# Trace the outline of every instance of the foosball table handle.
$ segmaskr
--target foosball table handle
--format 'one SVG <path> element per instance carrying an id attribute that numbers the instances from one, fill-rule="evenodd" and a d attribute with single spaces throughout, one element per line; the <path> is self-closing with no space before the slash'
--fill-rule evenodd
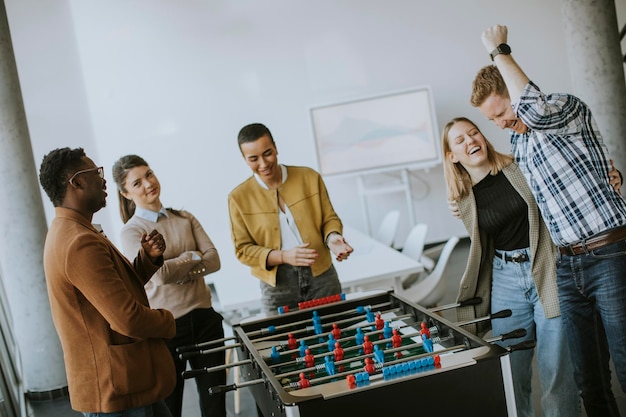
<path id="1" fill-rule="evenodd" d="M 231 384 L 229 385 L 222 385 L 214 386 L 209 388 L 208 391 L 210 395 L 214 395 L 224 393 L 231 391 L 235 391 L 237 389 L 237 385 L 235 384 Z"/>
<path id="2" fill-rule="evenodd" d="M 535 347 L 536 345 L 536 341 L 532 340 L 528 340 L 519 343 L 515 345 L 510 346 L 506 348 L 509 352 L 514 352 L 512 351 L 531 349 Z"/>
<path id="3" fill-rule="evenodd" d="M 490 318 L 493 319 L 506 318 L 511 316 L 512 315 L 512 311 L 510 309 L 506 309 L 497 312 L 490 315 Z"/>
<path id="4" fill-rule="evenodd" d="M 262 384 L 266 381 L 262 379 L 256 379 L 252 380 L 239 383 L 239 384 L 235 383 L 228 385 L 220 385 L 214 386 L 209 388 L 208 391 L 210 395 L 215 395 L 237 390 L 241 388 L 247 387 L 253 385 Z"/>
<path id="5" fill-rule="evenodd" d="M 520 328 L 501 335 L 500 338 L 501 340 L 505 340 L 509 339 L 518 338 L 526 336 L 527 332 L 525 328 Z"/>
<path id="6" fill-rule="evenodd" d="M 208 373 L 207 372 L 207 368 L 201 368 L 199 369 L 193 369 L 185 371 L 182 374 L 183 379 L 188 379 L 193 378 L 202 374 Z"/>

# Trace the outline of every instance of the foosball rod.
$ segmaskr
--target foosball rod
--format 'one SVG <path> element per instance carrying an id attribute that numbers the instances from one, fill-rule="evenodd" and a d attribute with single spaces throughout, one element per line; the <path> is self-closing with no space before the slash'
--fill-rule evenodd
<path id="1" fill-rule="evenodd" d="M 454 308 L 462 307 L 472 305 L 476 305 L 481 303 L 482 299 L 479 297 L 476 297 L 456 303 L 454 303 L 441 306 L 435 307 L 428 309 L 429 312 L 437 312 Z"/>
<path id="2" fill-rule="evenodd" d="M 207 373 L 215 372 L 225 370 L 229 368 L 250 364 L 253 362 L 251 359 L 247 359 L 241 361 L 229 363 L 229 364 L 220 365 L 212 367 L 207 367 L 188 370 L 181 373 L 181 376 L 185 379 L 193 378 L 200 375 Z"/>
<path id="3" fill-rule="evenodd" d="M 440 350 L 436 352 L 429 352 L 409 357 L 410 356 L 403 357 L 405 358 L 390 361 L 383 364 L 378 363 L 377 368 L 381 368 L 397 364 L 430 357 L 453 351 L 462 350 L 468 347 L 464 344 L 460 344 Z M 350 370 L 322 377 L 314 378 L 307 380 L 312 384 L 318 384 L 330 380 L 343 377 L 354 373 L 354 370 Z M 316 367 L 311 367 L 302 369 L 296 372 L 291 372 L 289 375 L 304 373 L 316 370 Z M 350 359 L 334 362 L 337 366 L 346 363 L 356 362 L 358 358 Z M 288 374 L 282 374 L 274 376 L 278 379 Z M 282 384 L 283 387 L 290 384 Z M 379 370 L 374 374 L 379 374 Z"/>
<path id="4" fill-rule="evenodd" d="M 201 350 L 191 351 L 187 351 L 183 353 L 179 354 L 179 358 L 182 360 L 192 357 L 225 351 L 231 349 L 237 348 L 242 346 L 241 342 L 222 346 L 216 348 Z"/>
<path id="5" fill-rule="evenodd" d="M 466 321 L 460 322 L 456 322 L 455 325 L 460 326 L 465 326 L 470 324 L 474 324 L 479 322 L 484 321 L 495 319 L 510 317 L 512 315 L 512 311 L 510 309 L 506 309 L 489 315 L 474 319 Z"/>
<path id="6" fill-rule="evenodd" d="M 243 388 L 254 385 L 262 384 L 266 382 L 264 379 L 257 379 L 253 380 L 247 381 L 240 383 L 235 383 L 227 385 L 220 385 L 208 388 L 208 393 L 211 395 L 221 394 L 230 391 L 239 390 L 237 389 Z"/>
<path id="7" fill-rule="evenodd" d="M 530 349 L 534 348 L 536 345 L 536 341 L 534 340 L 527 340 L 517 344 L 506 347 L 504 348 L 508 351 L 511 352 L 519 350 L 523 350 Z"/>
<path id="8" fill-rule="evenodd" d="M 252 342 L 256 342 L 269 340 L 275 337 L 291 333 L 297 334 L 308 331 L 308 328 L 298 328 L 288 331 L 280 333 L 276 333 L 276 331 L 295 327 L 302 324 L 310 323 L 312 319 L 308 318 L 309 319 L 292 322 L 285 324 L 276 326 L 272 326 L 254 331 L 248 332 L 247 335 Z M 371 310 L 391 305 L 387 302 L 373 306 L 359 306 L 356 311 L 345 311 L 338 313 L 329 314 L 324 316 L 325 320 L 331 319 L 335 317 L 345 316 L 347 314 L 352 314 L 356 313 L 359 315 L 349 318 L 352 319 L 365 316 L 359 312 L 358 309 L 363 308 L 363 309 L 368 308 Z M 262 338 L 251 339 L 253 337 L 259 335 L 269 335 Z"/>
<path id="9" fill-rule="evenodd" d="M 406 323 L 402 322 L 402 326 L 392 328 L 399 330 L 409 328 L 415 329 L 415 324 L 420 324 L 424 321 L 416 322 Z M 369 337 L 378 335 L 384 333 L 384 329 L 380 330 L 368 331 L 363 332 L 363 336 L 367 336 Z M 300 346 L 295 349 L 283 350 L 279 352 L 282 355 L 287 355 L 300 352 Z M 335 341 L 343 343 L 356 339 L 356 335 L 343 337 Z M 320 342 L 306 347 L 312 349 L 313 349 L 325 346 L 329 342 Z M 400 335 L 404 338 L 408 338 L 421 335 L 421 332 L 417 332 L 409 333 Z M 407 317 L 414 317 L 411 315 L 404 315 L 402 316 L 394 317 L 394 322 Z M 438 327 L 434 326 L 427 328 L 434 333 L 439 333 Z M 309 337 L 307 339 L 312 339 L 323 336 L 321 334 Z M 281 349 L 287 346 L 283 342 L 279 346 Z M 368 324 L 360 327 L 368 327 L 372 324 Z M 264 357 L 267 363 L 270 357 Z M 273 368 L 280 365 L 268 365 Z M 389 341 L 390 339 L 386 337 L 385 341 Z M 390 323 L 392 320 L 389 320 Z"/>
<path id="10" fill-rule="evenodd" d="M 327 336 L 333 332 L 328 330 L 328 332 L 310 335 L 299 338 L 298 340 L 311 340 L 322 337 L 329 337 Z M 409 314 L 405 314 L 407 315 L 403 315 L 395 317 L 393 321 L 397 321 L 408 318 L 413 316 Z M 373 323 L 369 323 L 367 324 L 363 324 L 355 327 L 363 328 L 364 327 L 370 327 L 376 324 Z M 345 331 L 355 329 L 354 325 L 339 330 Z M 375 330 L 365 334 L 371 335 L 370 334 L 378 334 L 378 332 L 382 332 L 382 330 Z M 343 321 L 337 321 L 330 324 L 332 328 L 332 324 L 344 324 L 345 320 Z M 350 340 L 347 338 L 339 338 L 338 340 Z M 281 346 L 286 344 L 282 343 L 281 342 Z"/>
<path id="11" fill-rule="evenodd" d="M 270 369 L 297 364 L 303 361 L 302 357 L 300 357 L 295 360 L 276 364 L 267 364 Z M 402 346 L 398 348 L 393 348 L 385 349 L 386 352 L 394 352 L 406 349 L 415 346 L 421 346 L 424 344 L 420 342 Z M 373 356 L 375 354 L 371 353 L 339 361 L 336 363 L 348 363 L 351 361 L 357 360 L 361 357 Z M 371 341 L 373 345 L 380 345 L 392 342 L 391 338 L 379 339 L 381 340 Z M 362 349 L 362 345 L 356 345 L 343 348 L 344 352 L 349 352 Z M 333 356 L 335 351 L 329 351 L 313 356 L 316 358 L 322 358 L 326 356 Z M 401 335 L 402 339 L 409 339 L 413 337 L 422 335 L 418 332 Z M 295 353 L 299 351 L 298 349 L 282 352 L 280 353 L 283 355 L 287 355 L 291 353 Z M 321 347 L 324 343 L 321 344 L 313 345 L 309 348 Z M 381 333 L 382 329 L 371 333 L 373 335 Z M 353 335 L 343 340 L 346 341 L 355 338 Z M 447 340 L 448 338 L 440 339 L 438 341 Z M 270 359 L 269 357 L 265 357 L 266 361 Z M 370 333 L 367 334 L 369 338 Z"/>
<path id="12" fill-rule="evenodd" d="M 275 376 L 278 379 L 299 374 L 298 373 L 324 369 L 325 364 L 319 364 L 311 367 L 307 367 L 296 370 L 283 373 Z M 373 353 L 363 354 L 358 356 L 337 361 L 332 361 L 336 366 L 363 361 L 369 357 L 375 357 L 374 351 Z M 413 343 L 395 348 L 384 349 L 384 353 L 393 353 L 415 347 L 423 346 L 423 343 Z M 429 352 L 412 357 L 412 359 L 418 359 L 425 355 L 426 357 L 436 353 L 437 354 L 449 351 L 446 349 L 435 352 Z M 335 354 L 332 352 L 327 352 L 313 356 L 315 359 L 319 359 Z M 348 352 L 362 348 L 362 346 L 358 345 L 356 346 L 348 347 L 343 350 Z M 375 345 L 380 345 L 388 342 L 392 339 L 384 339 L 372 343 Z M 302 361 L 283 362 L 282 366 L 292 365 Z M 467 347 L 464 345 L 457 345 L 465 348 Z"/>
<path id="13" fill-rule="evenodd" d="M 484 339 L 486 342 L 491 343 L 498 341 L 509 340 L 507 339 L 518 338 L 523 337 L 527 335 L 526 329 L 522 328 L 512 331 L 492 338 Z M 536 345 L 536 340 L 526 340 L 514 345 L 509 346 L 504 348 L 510 352 L 520 350 L 533 349 Z"/>
<path id="14" fill-rule="evenodd" d="M 237 384 L 221 385 L 209 388 L 208 391 L 210 395 L 219 394 L 254 385 L 263 384 L 267 381 L 263 379 L 256 379 Z M 435 352 L 431 352 L 388 362 L 383 366 L 389 366 L 413 360 L 421 359 L 437 355 L 450 351 L 467 348 L 465 345 L 458 345 Z M 354 373 L 351 369 L 350 371 L 340 372 L 332 375 L 312 379 L 308 382 L 318 384 L 326 381 L 344 377 Z M 344 361 L 337 361 L 336 364 L 339 364 Z M 306 370 L 300 370 L 298 373 L 304 372 Z M 249 364 L 250 361 L 243 361 Z M 350 362 L 350 360 L 345 360 L 345 362 Z M 185 377 L 185 373 L 183 373 L 183 377 Z M 286 385 L 280 384 L 284 387 Z M 376 372 L 378 375 L 380 372 Z"/>
<path id="15" fill-rule="evenodd" d="M 483 339 L 488 343 L 493 343 L 497 341 L 502 341 L 514 338 L 518 338 L 526 336 L 527 332 L 527 330 L 523 328 L 519 328 L 510 332 L 502 334 L 501 335 L 486 339 Z"/>
<path id="16" fill-rule="evenodd" d="M 490 315 L 475 319 L 468 322 L 462 322 L 456 324 L 458 325 L 465 325 L 488 320 L 508 317 L 512 314 L 511 310 L 507 309 L 492 314 Z M 293 353 L 299 353 L 300 348 L 290 350 L 280 351 L 281 355 L 287 355 Z M 371 336 L 382 333 L 385 330 L 375 330 L 377 331 L 364 332 L 364 335 Z M 321 342 L 307 347 L 311 348 L 316 348 L 324 346 L 328 342 Z M 356 336 L 351 336 L 344 338 L 340 338 L 338 341 L 346 342 L 356 338 Z M 414 326 L 419 323 L 417 322 L 406 324 L 402 327 L 400 329 Z M 360 345 L 346 348 L 343 350 L 348 350 L 361 349 Z M 403 335 L 404 338 L 417 336 L 421 333 L 411 333 L 413 334 Z M 278 367 L 286 364 L 271 364 L 270 368 Z M 320 356 L 327 356 L 328 354 L 332 354 L 332 350 L 327 354 L 325 353 Z M 309 337 L 309 339 L 317 337 L 321 335 L 314 335 L 316 336 Z M 384 339 L 384 341 L 388 341 L 391 339 Z M 432 331 L 432 326 L 428 329 Z M 298 361 L 293 361 L 290 363 L 295 363 Z M 379 341 L 374 344 L 381 343 Z M 281 347 L 285 347 L 282 343 Z M 412 317 L 412 314 L 407 316 Z"/>
<path id="17" fill-rule="evenodd" d="M 209 346 L 218 344 L 222 344 L 228 341 L 235 340 L 237 339 L 233 336 L 229 337 L 223 338 L 209 341 L 201 343 L 183 346 L 177 348 L 176 351 L 178 353 L 182 353 L 190 351 L 198 350 Z"/>
<path id="18" fill-rule="evenodd" d="M 309 349 L 314 349 L 322 347 L 327 346 L 327 342 L 322 342 L 306 346 Z M 282 355 L 287 355 L 295 353 L 300 353 L 300 347 L 296 347 L 298 348 L 285 351 L 278 352 Z M 294 364 L 298 362 L 297 360 L 293 361 L 280 364 L 275 364 L 267 365 L 271 368 L 282 366 L 289 364 Z M 365 336 L 374 336 L 383 332 L 383 330 L 378 330 L 369 332 L 362 334 Z M 356 338 L 356 336 L 347 336 L 349 337 L 342 338 L 336 341 L 342 342 L 346 342 Z M 355 345 L 357 346 L 347 347 L 343 350 L 351 350 L 360 349 L 362 345 Z M 329 351 L 327 355 L 326 353 L 319 355 L 321 357 L 333 354 L 333 351 Z M 271 357 L 264 357 L 264 359 L 269 360 Z M 387 341 L 391 339 L 383 339 Z M 375 341 L 378 343 L 379 341 Z"/>

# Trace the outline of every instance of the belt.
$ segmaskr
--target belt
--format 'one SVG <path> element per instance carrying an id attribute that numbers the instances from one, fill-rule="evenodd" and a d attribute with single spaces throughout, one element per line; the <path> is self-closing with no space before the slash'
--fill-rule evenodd
<path id="1" fill-rule="evenodd" d="M 609 245 L 626 239 L 626 226 L 622 226 L 592 236 L 578 243 L 566 246 L 559 247 L 560 254 L 571 256 L 581 254 L 598 249 L 602 248 Z"/>
<path id="2" fill-rule="evenodd" d="M 529 257 L 527 253 L 521 252 L 517 252 L 512 255 L 502 254 L 498 253 L 498 256 L 507 262 L 509 262 L 520 263 L 529 261 Z"/>

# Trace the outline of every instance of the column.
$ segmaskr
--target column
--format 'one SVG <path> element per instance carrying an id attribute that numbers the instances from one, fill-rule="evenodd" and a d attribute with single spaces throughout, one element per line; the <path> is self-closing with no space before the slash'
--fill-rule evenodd
<path id="1" fill-rule="evenodd" d="M 619 31 L 614 0 L 562 0 L 562 8 L 569 68 L 574 89 L 573 93 L 578 96 L 590 106 L 616 167 L 626 176 L 626 83 L 624 73 L 623 53 L 620 46 Z"/>
<path id="2" fill-rule="evenodd" d="M 20 354 L 24 389 L 31 398 L 42 399 L 66 390 L 67 382 L 60 343 L 52 322 L 42 262 L 43 248 L 47 227 L 37 175 L 38 171 L 33 156 L 13 51 L 5 7 L 3 0 L 0 4 L 0 244 L 0 265 L 4 289 L 8 300 L 13 332 Z"/>

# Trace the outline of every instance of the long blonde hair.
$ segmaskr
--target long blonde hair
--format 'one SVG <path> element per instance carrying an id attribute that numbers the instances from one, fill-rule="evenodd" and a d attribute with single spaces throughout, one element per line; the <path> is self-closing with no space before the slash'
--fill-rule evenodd
<path id="1" fill-rule="evenodd" d="M 448 199 L 457 201 L 468 195 L 472 187 L 471 177 L 467 171 L 459 162 L 453 163 L 448 156 L 451 151 L 448 139 L 448 135 L 451 128 L 458 122 L 466 122 L 472 124 L 480 133 L 480 130 L 474 122 L 465 117 L 456 117 L 449 121 L 444 127 L 442 135 L 442 149 L 444 172 L 447 187 Z M 488 160 L 491 167 L 490 174 L 494 176 L 507 166 L 513 162 L 513 157 L 496 151 L 492 144 L 485 138 Z"/>

